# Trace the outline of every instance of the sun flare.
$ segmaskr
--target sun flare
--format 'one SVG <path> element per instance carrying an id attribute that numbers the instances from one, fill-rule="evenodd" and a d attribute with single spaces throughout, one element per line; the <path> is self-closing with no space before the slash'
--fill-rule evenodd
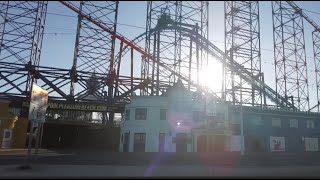
<path id="1" fill-rule="evenodd" d="M 221 64 L 217 63 L 213 63 L 206 65 L 203 66 L 199 73 L 199 80 L 201 85 L 209 87 L 211 89 L 216 92 L 220 92 L 221 91 L 222 83 L 222 68 Z"/>

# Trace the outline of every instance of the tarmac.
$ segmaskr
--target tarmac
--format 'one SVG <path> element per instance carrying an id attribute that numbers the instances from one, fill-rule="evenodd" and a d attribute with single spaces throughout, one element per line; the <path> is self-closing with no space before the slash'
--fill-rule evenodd
<path id="1" fill-rule="evenodd" d="M 275 159 L 270 159 L 271 156 L 266 154 L 257 154 L 250 157 L 240 157 L 238 153 L 224 154 L 202 154 L 188 153 L 184 154 L 156 153 L 131 153 L 109 152 L 101 150 L 73 150 L 69 149 L 61 150 L 56 150 L 40 149 L 36 160 L 33 155 L 32 161 L 27 161 L 26 157 L 27 153 L 27 149 L 14 149 L 6 150 L 0 149 L 0 178 L 18 177 L 23 178 L 38 178 L 42 177 L 46 178 L 73 177 L 171 177 L 261 177 L 282 177 L 291 178 L 298 177 L 311 178 L 320 177 L 320 165 L 318 155 L 320 158 L 320 153 L 294 155 L 286 154 L 271 155 Z M 28 162 L 31 163 L 31 168 L 22 170 L 20 167 Z"/>
<path id="2" fill-rule="evenodd" d="M 91 165 L 65 165 L 33 164 L 29 170 L 22 170 L 16 165 L 0 166 L 0 178 L 13 177 L 41 177 L 46 178 L 53 177 L 51 178 L 70 177 L 306 177 L 304 178 L 313 177 L 320 177 L 320 172 L 319 170 L 320 166 L 288 166 L 266 167 L 234 167 L 212 166 L 196 166 L 192 165 L 172 166 L 156 166 L 151 165 L 147 166 L 125 166 Z"/>

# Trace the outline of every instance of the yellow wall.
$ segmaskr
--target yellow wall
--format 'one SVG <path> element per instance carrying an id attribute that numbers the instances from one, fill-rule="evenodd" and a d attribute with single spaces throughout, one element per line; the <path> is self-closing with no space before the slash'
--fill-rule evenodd
<path id="1" fill-rule="evenodd" d="M 24 148 L 25 146 L 26 136 L 28 124 L 28 122 L 26 118 L 19 118 L 11 113 L 9 111 L 9 103 L 10 102 L 1 100 L 0 103 L 0 122 L 1 120 L 0 127 L 0 149 L 2 145 L 4 129 L 12 129 L 12 133 L 11 148 Z"/>

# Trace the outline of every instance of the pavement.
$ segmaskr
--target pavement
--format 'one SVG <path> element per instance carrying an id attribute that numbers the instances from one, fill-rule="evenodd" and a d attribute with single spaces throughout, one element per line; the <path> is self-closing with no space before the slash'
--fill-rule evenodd
<path id="1" fill-rule="evenodd" d="M 28 149 L 0 149 L 0 157 L 3 156 L 26 156 L 27 154 Z M 55 150 L 43 149 L 39 149 L 38 152 L 39 155 L 43 155 L 56 154 L 60 154 L 59 152 Z M 34 147 L 31 151 L 33 154 L 35 151 Z"/>

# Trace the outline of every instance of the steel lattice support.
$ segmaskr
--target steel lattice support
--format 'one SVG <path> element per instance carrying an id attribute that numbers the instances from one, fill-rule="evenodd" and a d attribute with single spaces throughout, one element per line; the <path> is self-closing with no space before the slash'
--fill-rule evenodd
<path id="1" fill-rule="evenodd" d="M 79 15 L 78 20 L 75 48 L 75 50 L 72 71 L 73 74 L 76 74 L 76 71 L 81 71 L 101 73 L 106 75 L 112 71 L 113 69 L 115 43 L 115 39 L 111 35 L 100 28 L 96 26 Z M 116 30 L 118 7 L 118 1 L 102 1 L 98 2 L 86 1 L 80 1 L 80 8 L 81 12 L 88 14 L 93 18 L 106 25 L 113 31 L 117 31 Z M 81 94 L 74 94 L 75 84 L 78 78 L 73 77 L 71 85 L 70 94 L 72 96 L 78 96 Z M 101 86 L 100 90 L 103 90 L 105 85 L 100 82 Z"/>
<path id="2" fill-rule="evenodd" d="M 316 30 L 312 32 L 313 46 L 314 57 L 315 67 L 316 86 L 317 90 L 317 101 L 318 105 L 317 107 L 319 113 L 320 111 L 320 106 L 319 108 L 320 98 L 320 93 L 319 95 L 320 87 L 320 32 Z"/>
<path id="3" fill-rule="evenodd" d="M 39 64 L 43 37 L 47 6 L 47 1 L 0 1 L 0 8 L 0 62 L 9 62 L 13 63 L 17 62 L 27 64 L 34 65 L 36 69 Z M 18 78 L 2 72 L 0 70 L 0 84 L 9 87 L 12 83 L 14 86 L 5 90 L 4 92 L 12 91 L 27 95 L 31 88 L 32 80 L 32 76 L 30 73 L 26 76 L 22 77 L 18 76 Z M 18 84 L 25 83 L 23 88 L 18 88 Z"/>
<path id="4" fill-rule="evenodd" d="M 114 90 L 112 76 L 115 76 L 114 65 L 115 37 L 106 32 L 100 28 L 97 27 L 85 19 L 80 15 L 78 15 L 78 22 L 74 58 L 72 70 L 73 77 L 71 83 L 70 94 L 72 97 L 77 96 L 83 98 L 89 98 L 94 94 L 102 92 L 105 94 L 98 98 L 106 98 L 110 101 L 112 99 Z M 118 1 L 101 1 L 97 2 L 87 1 L 81 1 L 79 9 L 86 14 L 90 14 L 90 16 L 108 27 L 113 31 L 116 32 L 118 8 Z M 106 75 L 105 79 L 100 80 L 96 79 L 94 85 L 90 86 L 86 86 L 86 90 L 81 92 L 83 94 L 74 94 L 77 78 L 75 75 L 78 70 L 85 71 L 94 72 L 92 78 L 96 78 L 95 73 L 101 73 Z M 105 113 L 103 120 L 105 123 L 106 117 Z M 113 114 L 112 114 L 110 119 L 113 120 Z M 79 84 L 77 88 L 81 88 Z M 107 91 L 104 90 L 107 86 Z"/>
<path id="5" fill-rule="evenodd" d="M 309 110 L 309 93 L 308 89 L 307 66 L 305 48 L 305 42 L 303 24 L 303 17 L 298 13 L 286 2 L 278 1 L 272 2 L 273 24 L 274 48 L 275 65 L 276 85 L 276 91 L 281 95 L 286 98 L 291 98 L 295 107 L 301 110 Z"/>
<path id="6" fill-rule="evenodd" d="M 185 25 L 193 29 L 195 34 L 199 34 L 207 38 L 208 38 L 208 2 L 200 1 L 148 1 L 147 10 L 146 33 L 145 49 L 149 54 L 153 54 L 153 57 L 158 60 L 162 60 L 167 66 L 180 74 L 187 74 L 190 79 L 199 82 L 198 77 L 202 64 L 207 61 L 207 53 L 198 47 L 198 45 L 190 40 L 190 38 L 183 36 L 181 30 L 159 30 L 164 28 L 173 21 L 179 23 L 178 26 Z M 152 80 L 151 87 L 143 90 L 142 94 L 160 95 L 163 89 L 177 81 L 178 78 L 174 75 L 162 70 L 157 64 L 151 61 L 142 61 L 141 76 L 143 79 L 148 77 Z M 190 89 L 190 84 L 187 85 Z"/>
<path id="7" fill-rule="evenodd" d="M 69 95 L 66 93 L 71 81 L 70 69 L 62 68 L 50 67 L 38 66 L 37 70 L 33 71 L 33 73 L 37 78 L 37 84 L 47 90 L 49 94 L 49 98 L 55 100 L 59 100 L 68 101 Z M 23 93 L 12 91 L 13 89 L 17 89 L 22 91 L 23 86 L 26 82 L 26 79 L 20 83 L 19 79 L 28 75 L 30 69 L 35 69 L 35 67 L 27 64 L 11 63 L 1 62 L 0 65 L 1 74 L 0 75 L 1 79 L 12 78 L 13 80 L 12 82 L 5 84 L 0 84 L 0 97 L 8 96 L 21 97 L 25 97 Z M 105 73 L 96 73 L 85 71 L 77 71 L 78 83 L 82 88 L 82 92 L 78 89 L 78 94 L 84 94 L 88 88 L 88 84 L 92 83 L 95 81 L 104 81 L 105 77 Z M 99 92 L 93 92 L 93 98 L 83 98 L 80 96 L 75 96 L 75 101 L 90 102 L 94 102 L 107 103 L 103 93 Z M 125 87 L 131 86 L 131 76 L 125 76 L 119 75 L 119 81 L 122 84 L 118 86 L 118 90 L 121 91 L 121 94 L 125 94 L 127 90 Z M 139 78 L 133 78 L 133 86 L 138 86 L 142 80 Z M 115 103 L 129 102 L 129 96 L 123 96 L 120 101 L 118 101 Z"/>
<path id="8" fill-rule="evenodd" d="M 259 80 L 263 80 L 263 77 L 261 73 L 261 63 L 260 40 L 259 8 L 259 4 L 258 1 L 225 1 L 225 52 L 230 56 L 231 60 L 237 62 Z M 235 73 L 224 65 L 223 71 L 224 79 L 222 92 L 224 92 L 223 98 L 236 104 L 240 103 L 242 104 L 257 105 L 261 105 L 266 102 L 263 100 L 263 92 L 254 88 L 243 80 L 235 76 Z"/>

